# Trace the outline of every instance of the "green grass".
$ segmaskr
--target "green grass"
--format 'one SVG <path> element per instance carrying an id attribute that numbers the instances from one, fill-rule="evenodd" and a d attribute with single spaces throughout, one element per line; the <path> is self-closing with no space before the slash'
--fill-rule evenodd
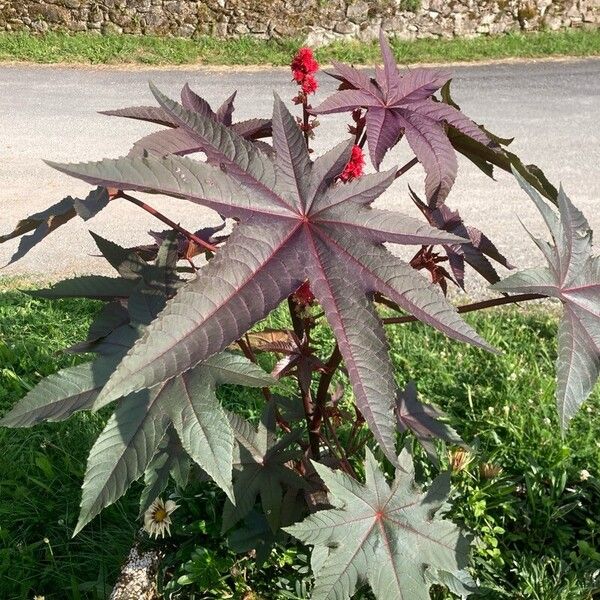
<path id="1" fill-rule="evenodd" d="M 87 454 L 103 425 L 103 418 L 82 413 L 63 424 L 47 424 L 24 430 L 0 429 L 0 597 L 4 600 L 30 599 L 36 594 L 51 600 L 107 597 L 135 533 L 136 500 L 133 496 L 111 508 L 73 541 L 71 536 L 77 517 L 81 485 Z M 41 303 L 17 292 L 4 291 L 0 289 L 0 412 L 4 412 L 42 377 L 77 361 L 74 357 L 56 353 L 66 346 L 78 340 L 98 307 L 97 303 L 85 301 L 64 301 Z"/>
<path id="2" fill-rule="evenodd" d="M 487 590 L 486 598 L 497 600 L 591 600 L 593 588 L 599 593 L 600 583 L 591 579 L 600 566 L 600 396 L 597 390 L 579 413 L 565 437 L 560 436 L 554 405 L 554 364 L 556 349 L 556 317 L 540 309 L 510 309 L 470 315 L 468 319 L 503 355 L 491 355 L 448 340 L 431 329 L 417 324 L 388 329 L 399 385 L 415 379 L 421 397 L 446 409 L 453 425 L 477 450 L 472 464 L 454 475 L 454 517 L 468 526 L 476 535 L 473 566 Z M 63 424 L 47 424 L 28 430 L 0 430 L 0 598 L 10 600 L 42 595 L 48 600 L 67 598 L 104 598 L 138 528 L 136 491 L 100 516 L 74 540 L 69 539 L 75 523 L 86 454 L 103 424 L 102 416 L 78 415 Z M 88 301 L 39 301 L 0 285 L 0 411 L 4 412 L 40 378 L 77 360 L 56 351 L 82 337 L 99 304 Z M 206 559 L 194 551 L 208 543 L 200 532 L 211 520 L 200 499 L 207 491 L 188 491 L 176 519 L 183 528 L 175 527 L 176 540 L 186 540 L 191 549 L 186 569 L 193 569 Z M 223 400 L 252 416 L 259 410 L 260 394 L 242 395 L 239 389 L 228 389 Z M 280 566 L 274 569 L 284 574 L 272 586 L 273 569 L 259 572 L 259 590 L 285 586 L 291 571 Z M 503 468 L 501 476 L 487 480 L 479 474 L 479 465 L 490 462 Z M 418 468 L 426 480 L 432 470 L 417 451 Z M 217 555 L 224 546 L 217 527 L 212 527 Z M 324 327 L 316 333 L 325 348 L 332 343 Z M 284 322 L 277 312 L 267 322 L 272 326 Z M 592 479 L 579 481 L 582 468 L 592 472 Z M 440 591 L 435 600 L 449 598 Z"/>
<path id="3" fill-rule="evenodd" d="M 292 55 L 300 45 L 300 40 L 259 40 L 248 38 L 233 40 L 219 40 L 207 37 L 190 39 L 150 36 L 118 35 L 96 36 L 81 34 L 50 33 L 42 35 L 33 35 L 25 33 L 1 33 L 0 38 L 0 61 L 26 61 L 40 63 L 129 64 L 166 65 L 198 64 L 215 65 L 288 65 Z M 473 61 L 507 58 L 529 58 L 551 56 L 600 56 L 600 29 L 508 35 L 467 39 L 402 41 L 394 39 L 392 43 L 396 54 L 401 63 Z M 317 58 L 324 64 L 334 59 L 359 64 L 372 64 L 381 60 L 377 43 L 347 42 L 335 43 L 316 51 Z"/>

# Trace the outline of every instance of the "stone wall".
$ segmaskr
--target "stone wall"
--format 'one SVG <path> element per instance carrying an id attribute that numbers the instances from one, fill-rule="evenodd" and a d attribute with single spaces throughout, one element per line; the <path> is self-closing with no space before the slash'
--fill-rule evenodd
<path id="1" fill-rule="evenodd" d="M 321 0 L 0 0 L 0 31 L 26 30 L 37 32 L 55 30 L 76 32 L 150 34 L 190 37 L 208 34 L 223 38 L 249 35 L 261 38 L 293 36 L 302 36 L 316 46 L 339 38 L 373 39 L 381 26 L 387 31 L 405 39 L 433 37 L 467 37 L 527 30 L 596 27 L 600 26 L 600 0 Z"/>

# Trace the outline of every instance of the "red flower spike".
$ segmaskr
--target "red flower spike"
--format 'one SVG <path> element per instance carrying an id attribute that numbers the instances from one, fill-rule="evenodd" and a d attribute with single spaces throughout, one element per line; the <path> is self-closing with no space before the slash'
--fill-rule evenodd
<path id="1" fill-rule="evenodd" d="M 319 67 L 318 63 L 315 59 L 312 50 L 307 47 L 301 47 L 292 60 L 291 67 L 295 80 L 299 81 L 296 77 L 298 73 L 302 73 L 306 75 L 311 75 L 317 72 Z"/>
<path id="2" fill-rule="evenodd" d="M 362 176 L 364 171 L 365 160 L 363 151 L 361 147 L 357 145 L 354 145 L 351 153 L 351 158 L 338 178 L 343 182 L 347 182 Z"/>
<path id="3" fill-rule="evenodd" d="M 302 91 L 306 94 L 312 94 L 316 92 L 318 88 L 318 83 L 313 75 L 307 74 L 301 84 Z"/>
<path id="4" fill-rule="evenodd" d="M 304 94 L 311 94 L 316 92 L 318 85 L 314 75 L 317 71 L 319 66 L 313 55 L 312 49 L 305 47 L 299 49 L 291 63 L 291 67 L 293 79 L 301 88 Z"/>

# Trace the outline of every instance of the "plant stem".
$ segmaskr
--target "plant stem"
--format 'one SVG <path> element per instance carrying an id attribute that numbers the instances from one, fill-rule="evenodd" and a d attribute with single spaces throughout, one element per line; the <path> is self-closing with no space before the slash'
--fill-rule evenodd
<path id="1" fill-rule="evenodd" d="M 332 353 L 320 378 L 316 397 L 316 401 L 319 406 L 323 406 L 325 403 L 327 398 L 327 394 L 332 380 L 342 360 L 342 356 L 338 344 L 336 344 Z"/>
<path id="2" fill-rule="evenodd" d="M 457 307 L 457 311 L 462 314 L 503 305 L 533 300 L 542 299 L 547 297 L 540 294 L 535 294 L 523 294 L 512 296 L 504 296 L 502 297 L 460 306 Z M 418 321 L 417 317 L 410 315 L 388 318 L 381 319 L 384 325 L 409 323 Z M 391 301 L 386 301 L 385 304 L 390 307 L 394 308 Z M 401 310 L 399 306 L 394 309 Z"/>
<path id="3" fill-rule="evenodd" d="M 302 339 L 305 330 L 303 321 L 298 315 L 298 307 L 296 302 L 292 296 L 288 296 L 288 306 L 293 327 L 294 332 L 299 339 Z"/>
<path id="4" fill-rule="evenodd" d="M 245 357 L 254 363 L 259 364 L 246 334 L 246 339 L 239 339 L 237 342 Z M 287 433 L 291 432 L 291 428 L 287 422 L 281 416 L 278 409 L 276 411 L 276 423 Z M 261 390 L 267 403 L 273 403 L 274 401 L 273 397 L 268 387 L 263 387 Z"/>
<path id="5" fill-rule="evenodd" d="M 342 445 L 340 441 L 334 426 L 331 422 L 327 416 L 324 417 L 325 426 L 327 430 L 333 438 L 334 444 L 337 450 L 340 455 L 340 462 L 342 469 L 356 479 L 358 479 L 357 475 L 352 465 L 348 459 L 348 455 Z"/>
<path id="6" fill-rule="evenodd" d="M 408 162 L 398 170 L 395 176 L 395 178 L 399 178 L 403 175 L 419 162 L 417 158 L 415 157 Z"/>
<path id="7" fill-rule="evenodd" d="M 309 122 L 308 101 L 308 95 L 304 93 L 302 102 L 303 114 L 303 129 L 304 137 L 307 148 L 310 153 L 309 136 Z"/>
<path id="8" fill-rule="evenodd" d="M 320 429 L 321 421 L 320 412 L 315 407 L 310 388 L 310 383 L 304 390 L 304 387 L 300 382 L 302 378 L 300 375 L 298 378 L 300 388 L 307 427 L 311 453 L 314 460 L 318 460 L 320 455 Z"/>
<path id="9" fill-rule="evenodd" d="M 173 229 L 185 236 L 191 242 L 212 252 L 216 251 L 217 247 L 209 243 L 192 233 L 188 231 L 155 209 L 144 202 L 132 196 L 121 191 L 119 191 L 115 198 L 122 198 L 138 206 L 158 219 Z"/>

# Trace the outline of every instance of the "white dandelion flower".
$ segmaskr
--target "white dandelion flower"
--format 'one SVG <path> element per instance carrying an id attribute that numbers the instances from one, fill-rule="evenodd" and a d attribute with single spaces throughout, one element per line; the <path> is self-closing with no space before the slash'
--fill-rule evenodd
<path id="1" fill-rule="evenodd" d="M 165 532 L 170 536 L 170 530 L 171 520 L 170 515 L 179 507 L 174 501 L 168 500 L 165 503 L 161 498 L 157 498 L 146 511 L 144 514 L 144 528 L 152 538 L 152 536 L 157 538 L 160 536 L 165 537 Z"/>

